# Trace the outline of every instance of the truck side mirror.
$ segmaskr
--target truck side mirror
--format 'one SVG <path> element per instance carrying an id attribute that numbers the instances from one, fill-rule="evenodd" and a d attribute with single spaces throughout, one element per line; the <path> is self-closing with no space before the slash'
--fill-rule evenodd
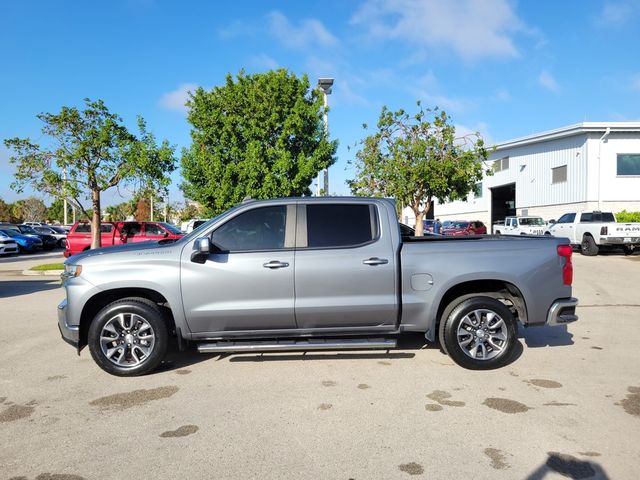
<path id="1" fill-rule="evenodd" d="M 555 224 L 556 222 L 556 220 L 554 219 L 552 219 L 547 222 L 550 224 Z"/>
<path id="2" fill-rule="evenodd" d="M 211 246 L 210 241 L 208 237 L 200 237 L 195 240 L 193 253 L 191 255 L 191 261 L 197 263 L 204 264 L 211 250 Z"/>

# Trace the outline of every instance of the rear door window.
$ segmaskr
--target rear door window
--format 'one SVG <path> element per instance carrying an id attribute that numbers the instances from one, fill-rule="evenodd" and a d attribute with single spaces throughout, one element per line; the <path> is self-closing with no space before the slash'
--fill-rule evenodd
<path id="1" fill-rule="evenodd" d="M 145 236 L 159 236 L 164 235 L 164 232 L 160 226 L 156 224 L 148 223 L 146 224 L 145 225 Z"/>
<path id="2" fill-rule="evenodd" d="M 307 247 L 312 248 L 322 248 L 355 247 L 369 243 L 378 238 L 378 223 L 374 205 L 360 204 L 307 204 L 306 209 Z"/>

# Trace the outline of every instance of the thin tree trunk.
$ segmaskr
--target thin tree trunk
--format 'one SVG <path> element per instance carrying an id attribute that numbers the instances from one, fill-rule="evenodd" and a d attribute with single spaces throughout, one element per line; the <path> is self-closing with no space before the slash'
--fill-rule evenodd
<path id="1" fill-rule="evenodd" d="M 422 236 L 424 233 L 424 226 L 423 222 L 424 216 L 424 212 L 422 212 L 419 207 L 411 207 L 414 212 L 416 218 L 415 231 L 415 236 Z"/>
<path id="2" fill-rule="evenodd" d="M 100 190 L 92 190 L 92 209 L 93 207 L 91 224 L 92 238 L 91 247 L 92 249 L 101 247 L 101 213 L 100 194 Z"/>

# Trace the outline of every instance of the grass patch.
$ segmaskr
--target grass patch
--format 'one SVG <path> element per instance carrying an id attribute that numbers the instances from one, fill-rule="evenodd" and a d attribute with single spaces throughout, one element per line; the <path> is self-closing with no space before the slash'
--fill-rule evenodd
<path id="1" fill-rule="evenodd" d="M 35 266 L 30 268 L 30 270 L 35 271 L 57 270 L 64 270 L 64 264 L 62 263 L 54 263 L 50 264 L 44 264 Z"/>

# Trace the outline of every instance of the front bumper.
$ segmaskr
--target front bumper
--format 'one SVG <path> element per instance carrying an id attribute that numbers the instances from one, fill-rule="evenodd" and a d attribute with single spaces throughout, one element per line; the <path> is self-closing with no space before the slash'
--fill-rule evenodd
<path id="1" fill-rule="evenodd" d="M 66 297 L 58 306 L 58 326 L 63 340 L 78 349 L 79 343 L 79 326 L 73 326 L 67 324 L 67 307 L 68 305 Z"/>
<path id="2" fill-rule="evenodd" d="M 575 310 L 578 304 L 578 299 L 572 297 L 572 298 L 561 299 L 555 301 L 548 311 L 546 324 L 550 326 L 564 325 L 578 320 L 578 316 L 575 314 Z"/>

